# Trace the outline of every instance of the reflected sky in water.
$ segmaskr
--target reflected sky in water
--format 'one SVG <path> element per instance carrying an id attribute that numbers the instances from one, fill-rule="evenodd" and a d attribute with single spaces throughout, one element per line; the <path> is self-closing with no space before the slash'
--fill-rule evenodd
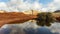
<path id="1" fill-rule="evenodd" d="M 0 30 L 0 34 L 60 34 L 60 28 L 59 25 L 60 27 L 60 23 L 55 23 L 53 24 L 49 27 L 43 26 L 45 27 L 38 26 L 34 23 L 28 22 L 27 23 L 19 24 L 14 24 L 4 25 Z"/>

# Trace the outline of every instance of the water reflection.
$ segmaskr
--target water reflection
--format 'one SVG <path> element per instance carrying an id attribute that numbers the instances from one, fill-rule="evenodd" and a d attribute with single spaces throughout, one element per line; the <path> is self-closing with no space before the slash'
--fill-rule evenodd
<path id="1" fill-rule="evenodd" d="M 42 27 L 40 28 L 35 29 L 31 28 L 25 29 L 26 34 L 55 34 L 51 32 L 48 28 Z"/>
<path id="2" fill-rule="evenodd" d="M 45 26 L 44 27 L 36 26 L 36 24 L 30 22 L 28 23 L 28 22 L 23 24 L 14 24 L 14 25 L 9 25 L 4 27 L 5 27 L 0 29 L 0 34 L 59 34 L 59 31 L 60 31 L 60 27 L 59 27 L 60 26 L 60 24 L 57 25 L 57 23 L 54 24 L 52 24 L 52 26 L 48 27 Z M 59 30 L 58 32 L 57 30 Z M 54 30 L 55 32 L 53 32 Z M 58 29 L 59 28 L 59 29 Z M 55 30 L 56 30 L 56 31 Z"/>

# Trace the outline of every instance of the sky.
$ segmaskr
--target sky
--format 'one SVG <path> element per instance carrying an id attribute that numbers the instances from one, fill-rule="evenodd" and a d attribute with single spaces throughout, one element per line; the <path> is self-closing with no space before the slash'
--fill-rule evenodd
<path id="1" fill-rule="evenodd" d="M 48 11 L 52 11 L 59 10 L 60 8 L 60 0 L 0 0 L 0 10 L 13 11 L 20 11 L 31 10 L 31 9 L 35 10 Z"/>
<path id="2" fill-rule="evenodd" d="M 0 0 L 0 2 L 8 2 L 10 0 Z"/>
<path id="3" fill-rule="evenodd" d="M 46 4 L 53 1 L 54 0 L 37 0 L 40 2 L 38 3 Z M 9 0 L 0 0 L 0 2 L 7 2 L 11 0 Z M 34 2 L 36 0 L 31 0 L 29 1 Z M 24 0 L 24 2 L 26 1 L 28 0 Z"/>

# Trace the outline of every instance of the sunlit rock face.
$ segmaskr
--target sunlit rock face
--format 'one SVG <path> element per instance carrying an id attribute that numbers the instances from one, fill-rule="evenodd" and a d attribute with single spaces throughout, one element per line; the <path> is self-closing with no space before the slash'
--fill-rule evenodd
<path id="1" fill-rule="evenodd" d="M 7 11 L 1 10 L 0 9 L 0 13 L 3 13 Z"/>

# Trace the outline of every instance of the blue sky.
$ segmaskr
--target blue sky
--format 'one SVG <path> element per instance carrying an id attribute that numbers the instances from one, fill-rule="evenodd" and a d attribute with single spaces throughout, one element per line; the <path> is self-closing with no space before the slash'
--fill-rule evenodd
<path id="1" fill-rule="evenodd" d="M 38 3 L 43 5 L 43 7 L 47 7 L 47 3 L 48 4 L 52 2 L 54 1 L 52 0 L 38 0 L 38 2 Z M 25 0 L 22 2 L 28 1 L 28 3 L 34 3 L 36 1 L 37 2 L 36 0 L 31 0 L 27 1 L 29 0 Z M 9 2 L 11 0 L 0 0 L 0 2 Z"/>
<path id="2" fill-rule="evenodd" d="M 54 0 L 39 0 L 39 3 L 46 4 L 47 4 L 53 1 Z M 7 2 L 11 0 L 9 0 L 0 0 L 0 2 Z M 34 2 L 36 0 L 31 0 L 31 2 Z M 23 0 L 26 1 L 28 0 Z"/>
<path id="3" fill-rule="evenodd" d="M 39 2 L 43 4 L 47 4 L 53 1 L 54 0 L 39 0 Z"/>
<path id="4" fill-rule="evenodd" d="M 4 4 L 5 5 L 6 4 L 8 6 L 8 4 L 11 5 L 9 6 L 10 7 L 9 10 L 11 9 L 12 10 L 14 9 L 14 10 L 20 9 L 20 10 L 25 10 L 25 9 L 28 9 L 32 7 L 32 9 L 39 9 L 39 10 L 41 9 L 46 11 L 46 10 L 48 11 L 48 10 L 53 10 L 53 11 L 60 8 L 60 0 L 23 0 L 23 1 L 22 0 L 13 0 L 12 2 L 11 0 L 0 0 L 0 2 L 3 2 L 3 3 L 0 3 L 1 4 L 3 5 Z M 19 4 L 20 2 L 22 2 L 22 4 Z M 17 7 L 17 9 L 14 8 L 14 7 Z M 16 6 L 14 6 L 15 4 Z M 9 3 L 7 4 L 7 3 Z M 56 5 L 56 4 L 58 4 Z M 11 6 L 13 6 L 11 7 Z M 18 7 L 19 6 L 19 7 Z M 4 8 L 4 7 L 3 7 Z M 13 7 L 13 8 L 12 8 Z"/>
<path id="5" fill-rule="evenodd" d="M 10 0 L 0 0 L 0 2 L 8 2 Z"/>
<path id="6" fill-rule="evenodd" d="M 23 0 L 23 2 L 28 1 L 28 3 L 33 3 L 38 1 L 38 2 L 38 3 L 43 5 L 43 7 L 47 7 L 47 3 L 48 4 L 52 2 L 54 1 L 52 0 L 37 0 L 37 1 L 35 0 Z M 0 0 L 0 2 L 9 2 L 11 0 Z"/>

